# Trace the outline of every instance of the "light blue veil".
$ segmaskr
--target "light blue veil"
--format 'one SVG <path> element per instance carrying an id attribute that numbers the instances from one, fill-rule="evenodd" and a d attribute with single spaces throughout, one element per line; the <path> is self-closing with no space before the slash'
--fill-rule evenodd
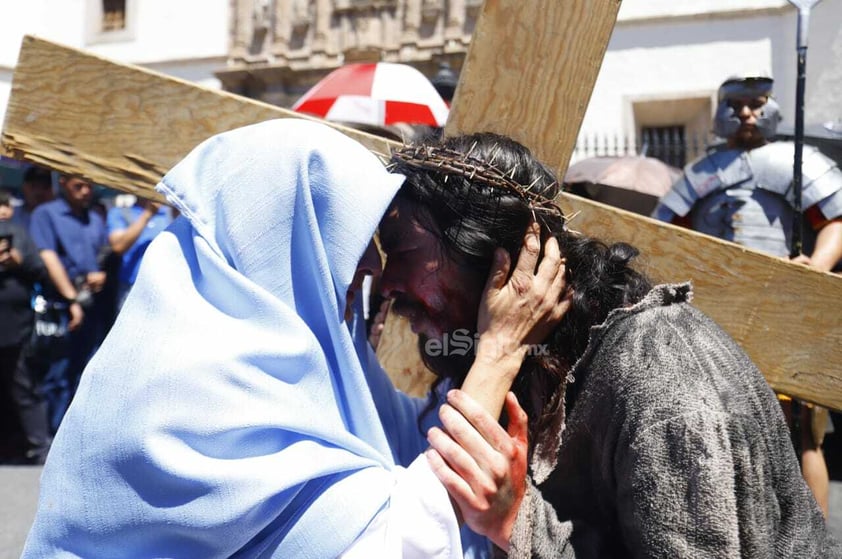
<path id="1" fill-rule="evenodd" d="M 387 172 L 377 158 L 359 144 L 321 124 L 281 118 L 219 134 L 198 146 L 166 175 L 157 188 L 183 215 L 153 241 L 144 257 L 136 283 L 114 327 L 85 372 L 78 391 L 54 443 L 44 471 L 38 511 L 24 557 L 175 557 L 208 559 L 218 557 L 333 558 L 349 546 L 388 500 L 396 467 L 351 336 L 343 320 L 347 291 L 359 259 L 404 177 Z"/>

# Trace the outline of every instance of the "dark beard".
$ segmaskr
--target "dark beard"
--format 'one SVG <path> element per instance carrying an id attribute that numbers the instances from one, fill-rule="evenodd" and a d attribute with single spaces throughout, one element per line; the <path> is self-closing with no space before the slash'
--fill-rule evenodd
<path id="1" fill-rule="evenodd" d="M 475 355 L 473 346 L 463 355 L 455 354 L 451 353 L 446 355 L 442 354 L 432 355 L 425 351 L 426 345 L 430 338 L 422 334 L 418 334 L 418 350 L 424 363 L 437 377 L 450 379 L 454 387 L 459 388 L 463 383 L 474 361 Z"/>
<path id="2" fill-rule="evenodd" d="M 426 309 L 421 305 L 408 299 L 407 297 L 398 295 L 392 299 L 390 306 L 390 311 L 395 313 L 400 316 L 408 318 L 414 315 L 426 315 Z"/>

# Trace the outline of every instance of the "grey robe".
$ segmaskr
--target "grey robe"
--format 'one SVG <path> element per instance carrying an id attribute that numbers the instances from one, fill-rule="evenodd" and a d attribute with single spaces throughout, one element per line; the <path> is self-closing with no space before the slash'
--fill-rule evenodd
<path id="1" fill-rule="evenodd" d="M 576 387 L 555 462 L 532 459 L 530 486 L 520 510 L 512 536 L 510 557 L 573 558 L 649 557 L 654 558 L 794 558 L 842 556 L 801 474 L 779 403 L 762 375 L 738 345 L 709 318 L 689 304 L 690 285 L 658 286 L 633 308 L 614 311 L 603 324 L 593 329 L 589 346 L 573 371 Z"/>

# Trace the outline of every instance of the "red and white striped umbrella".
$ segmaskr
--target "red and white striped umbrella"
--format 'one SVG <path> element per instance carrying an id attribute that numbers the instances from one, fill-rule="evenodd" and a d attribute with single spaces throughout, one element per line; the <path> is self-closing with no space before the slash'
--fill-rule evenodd
<path id="1" fill-rule="evenodd" d="M 429 80 L 418 70 L 411 66 L 403 64 L 381 62 L 349 64 L 334 70 L 303 95 L 292 107 L 295 111 L 321 117 L 328 120 L 384 126 L 400 123 L 419 124 L 441 127 L 445 124 L 448 114 L 448 107 Z"/>

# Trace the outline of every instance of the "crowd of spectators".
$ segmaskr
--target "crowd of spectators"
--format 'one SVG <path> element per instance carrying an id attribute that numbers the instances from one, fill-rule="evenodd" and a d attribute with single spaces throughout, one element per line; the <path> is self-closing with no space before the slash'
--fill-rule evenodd
<path id="1" fill-rule="evenodd" d="M 152 239 L 169 224 L 173 217 L 168 207 L 132 196 L 97 196 L 103 190 L 82 177 L 60 174 L 39 166 L 30 166 L 24 171 L 19 189 L 8 186 L 0 188 L 0 321 L 4 326 L 0 334 L 0 464 L 43 464 L 52 440 L 73 397 L 83 370 L 110 328 L 136 276 L 142 256 Z"/>

